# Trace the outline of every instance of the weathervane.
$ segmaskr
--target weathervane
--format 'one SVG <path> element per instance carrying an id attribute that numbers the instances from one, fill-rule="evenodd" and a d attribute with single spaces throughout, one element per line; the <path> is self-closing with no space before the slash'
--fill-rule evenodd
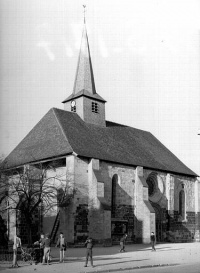
<path id="1" fill-rule="evenodd" d="M 86 9 L 86 5 L 83 5 L 84 11 L 84 25 L 85 23 L 85 14 L 86 10 L 84 9 Z"/>

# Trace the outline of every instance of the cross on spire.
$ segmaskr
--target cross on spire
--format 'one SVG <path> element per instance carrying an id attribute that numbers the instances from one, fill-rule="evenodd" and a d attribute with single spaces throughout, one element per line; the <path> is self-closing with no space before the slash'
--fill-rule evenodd
<path id="1" fill-rule="evenodd" d="M 84 11 L 84 25 L 86 22 L 85 16 L 86 10 L 86 5 L 83 5 Z"/>

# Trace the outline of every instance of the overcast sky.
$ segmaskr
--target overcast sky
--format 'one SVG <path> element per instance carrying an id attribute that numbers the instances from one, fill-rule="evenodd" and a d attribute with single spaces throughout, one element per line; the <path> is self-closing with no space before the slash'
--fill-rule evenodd
<path id="1" fill-rule="evenodd" d="M 0 154 L 8 155 L 51 107 L 63 108 L 62 101 L 72 93 L 83 25 L 83 4 L 87 4 L 86 15 L 87 27 L 97 93 L 107 101 L 106 108 L 106 119 L 124 124 L 151 132 L 182 161 L 196 173 L 200 174 L 200 138 L 197 134 L 200 125 L 200 1 L 194 0 L 183 1 L 171 0 L 122 0 L 84 0 L 0 0 L 0 7 L 0 110 Z"/>

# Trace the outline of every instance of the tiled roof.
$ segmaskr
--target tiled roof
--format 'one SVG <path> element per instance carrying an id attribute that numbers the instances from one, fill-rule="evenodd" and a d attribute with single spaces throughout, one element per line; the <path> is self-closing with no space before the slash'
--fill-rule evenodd
<path id="1" fill-rule="evenodd" d="M 5 160 L 7 167 L 15 167 L 27 163 L 65 155 L 74 152 L 80 156 L 99 159 L 134 166 L 141 166 L 152 169 L 192 176 L 198 176 L 185 165 L 158 140 L 149 132 L 111 122 L 107 122 L 106 127 L 102 127 L 86 123 L 75 113 L 70 112 L 54 108 L 52 108 L 11 153 Z"/>
<path id="2" fill-rule="evenodd" d="M 10 168 L 22 165 L 28 163 L 53 157 L 59 155 L 65 154 L 74 152 L 68 141 L 56 117 L 54 110 L 50 109 L 47 114 L 43 117 L 29 133 L 19 144 L 8 156 L 3 162 L 3 166 Z"/>

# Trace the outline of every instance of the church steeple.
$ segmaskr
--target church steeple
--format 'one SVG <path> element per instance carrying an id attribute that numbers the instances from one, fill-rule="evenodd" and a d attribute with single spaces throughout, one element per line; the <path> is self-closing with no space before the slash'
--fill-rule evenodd
<path id="1" fill-rule="evenodd" d="M 87 32 L 85 18 L 85 5 L 84 8 L 84 23 L 82 35 L 81 44 L 78 61 L 73 91 L 69 97 L 63 101 L 65 110 L 70 111 L 76 112 L 85 122 L 92 123 L 98 125 L 105 126 L 105 100 L 101 96 L 97 94 L 96 90 L 95 85 L 93 70 L 89 44 Z"/>
<path id="2" fill-rule="evenodd" d="M 90 52 L 88 37 L 85 23 L 85 19 L 84 21 L 84 26 L 82 34 L 81 46 L 79 56 L 76 74 L 74 85 L 73 94 L 76 94 L 82 90 L 90 92 L 92 94 L 96 94 L 96 91 L 94 78 L 92 64 Z"/>

